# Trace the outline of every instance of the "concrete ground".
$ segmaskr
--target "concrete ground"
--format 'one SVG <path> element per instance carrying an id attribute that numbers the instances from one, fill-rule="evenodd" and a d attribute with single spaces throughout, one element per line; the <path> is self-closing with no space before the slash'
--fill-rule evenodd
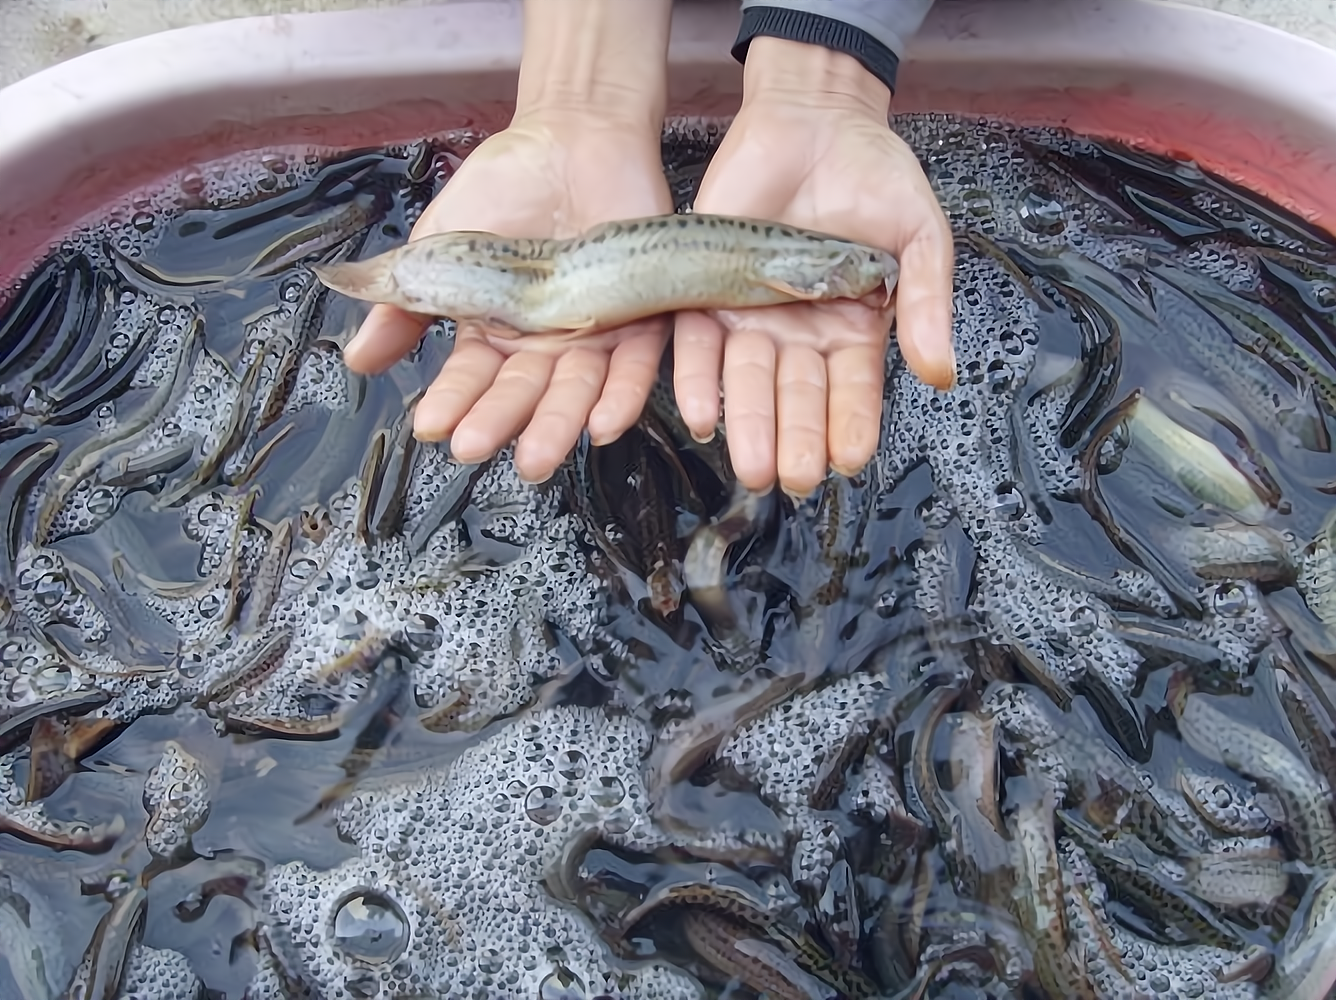
<path id="1" fill-rule="evenodd" d="M 358 7 L 413 6 L 452 2 L 448 0 L 0 0 L 0 87 L 50 65 L 106 45 L 163 30 L 232 17 Z M 1336 0 L 1178 0 L 1254 19 L 1336 48 Z"/>

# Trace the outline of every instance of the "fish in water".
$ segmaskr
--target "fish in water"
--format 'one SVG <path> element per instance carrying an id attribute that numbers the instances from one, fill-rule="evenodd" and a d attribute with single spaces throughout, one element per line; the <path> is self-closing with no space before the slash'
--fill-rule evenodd
<path id="1" fill-rule="evenodd" d="M 602 224 L 572 239 L 524 239 L 477 232 L 447 232 L 419 239 L 364 261 L 314 266 L 315 275 L 329 288 L 355 298 L 398 306 L 415 312 L 477 322 L 519 335 L 542 333 L 587 334 L 676 310 L 736 309 L 806 301 L 864 300 L 882 309 L 888 308 L 898 276 L 898 261 L 886 251 L 824 234 L 761 220 L 694 214 L 660 216 Z"/>

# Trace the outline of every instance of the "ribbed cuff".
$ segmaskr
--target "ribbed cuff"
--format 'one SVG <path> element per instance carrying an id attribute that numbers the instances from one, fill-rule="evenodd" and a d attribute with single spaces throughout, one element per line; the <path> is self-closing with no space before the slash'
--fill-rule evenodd
<path id="1" fill-rule="evenodd" d="M 752 6 L 744 9 L 739 32 L 730 54 L 738 61 L 744 64 L 751 39 L 762 36 L 817 45 L 852 56 L 866 69 L 880 80 L 894 95 L 899 60 L 894 52 L 868 33 L 845 22 L 810 12 L 778 7 Z"/>

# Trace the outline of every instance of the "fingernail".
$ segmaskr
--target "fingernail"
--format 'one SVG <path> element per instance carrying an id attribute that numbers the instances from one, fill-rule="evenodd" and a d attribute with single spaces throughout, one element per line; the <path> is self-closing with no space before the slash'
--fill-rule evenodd
<path id="1" fill-rule="evenodd" d="M 694 441 L 700 444 L 707 444 L 714 440 L 716 434 L 714 430 L 711 430 L 706 436 L 699 436 L 693 431 L 688 430 Z"/>
<path id="2" fill-rule="evenodd" d="M 810 490 L 806 492 L 801 492 L 785 487 L 781 487 L 783 493 L 796 505 L 804 503 L 816 490 Z"/>
<path id="3" fill-rule="evenodd" d="M 957 383 L 958 376 L 957 369 L 957 358 L 953 343 L 948 345 L 948 361 L 950 376 L 948 385 L 945 387 L 949 390 L 954 389 Z"/>

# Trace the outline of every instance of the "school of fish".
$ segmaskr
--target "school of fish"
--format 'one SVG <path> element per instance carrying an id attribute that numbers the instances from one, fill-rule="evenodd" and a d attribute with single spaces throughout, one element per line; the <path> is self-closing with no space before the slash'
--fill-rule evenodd
<path id="1" fill-rule="evenodd" d="M 899 271 L 886 252 L 765 222 L 690 214 L 690 198 L 728 121 L 671 121 L 662 148 L 678 215 L 613 224 L 569 241 L 524 241 L 465 232 L 404 245 L 407 231 L 480 136 L 459 132 L 375 151 L 268 150 L 177 174 L 67 238 L 0 302 L 0 828 L 0 996 L 29 1000 L 416 998 L 870 1000 L 897 997 L 1324 1000 L 1336 987 L 1336 465 L 1336 241 L 1250 194 L 1183 164 L 1046 129 L 920 114 L 895 121 L 923 163 L 957 233 L 955 389 L 921 385 L 890 350 L 882 444 L 871 467 L 800 502 L 737 488 L 722 431 L 702 445 L 681 424 L 666 370 L 639 425 L 612 445 L 581 445 L 549 484 L 521 483 L 508 452 L 475 467 L 411 436 L 413 407 L 448 349 L 455 321 L 571 336 L 663 311 L 856 297 L 885 307 Z M 364 310 L 364 298 L 441 316 L 413 356 L 374 380 L 349 374 L 339 352 Z"/>

